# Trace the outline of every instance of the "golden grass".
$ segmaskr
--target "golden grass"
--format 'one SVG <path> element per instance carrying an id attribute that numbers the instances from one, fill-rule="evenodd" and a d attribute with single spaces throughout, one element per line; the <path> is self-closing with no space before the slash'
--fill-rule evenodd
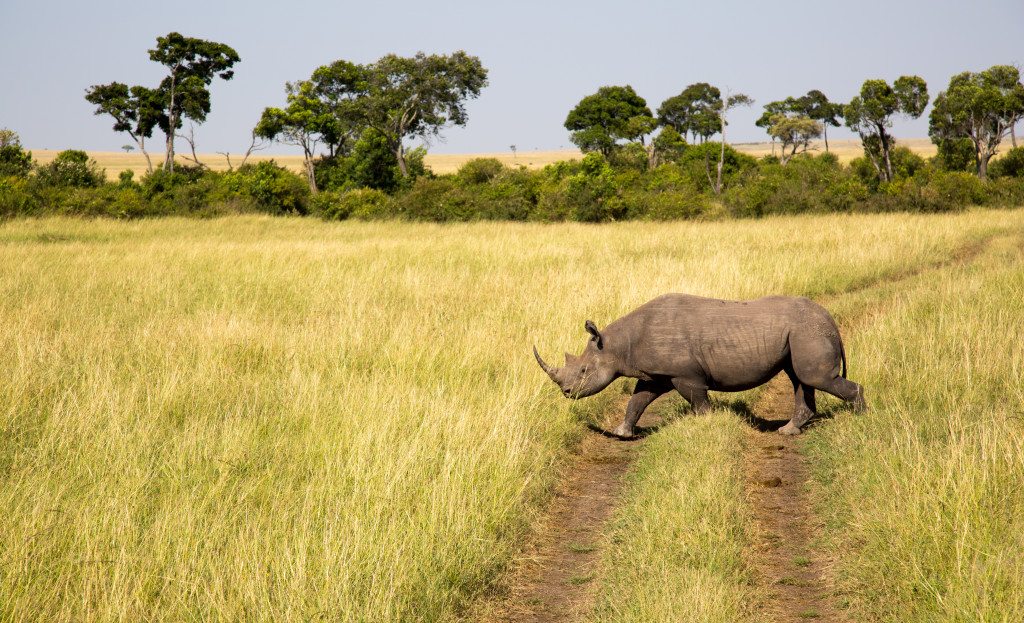
<path id="1" fill-rule="evenodd" d="M 541 505 L 567 449 L 613 396 L 571 403 L 562 399 L 531 360 L 531 343 L 548 356 L 581 346 L 585 317 L 604 324 L 665 290 L 741 298 L 772 292 L 818 294 L 836 292 L 950 256 L 956 248 L 993 231 L 1021 226 L 1022 212 L 983 211 L 951 216 L 825 216 L 737 222 L 603 225 L 340 223 L 266 217 L 122 222 L 50 219 L 10 221 L 0 226 L 0 351 L 5 353 L 0 403 L 0 620 L 102 621 L 115 620 L 451 620 L 511 560 L 521 534 Z M 631 559 L 643 547 L 621 548 L 646 587 L 674 574 L 684 548 L 727 543 L 719 558 L 682 597 L 704 599 L 698 586 L 719 586 L 696 611 L 732 613 L 744 594 L 731 559 L 744 507 L 730 497 L 737 476 L 725 469 L 704 471 L 710 480 L 698 491 L 680 473 L 673 498 L 635 489 L 618 520 L 654 531 L 654 518 L 628 511 L 659 500 L 671 518 L 700 494 L 725 539 L 680 541 L 659 560 Z M 732 460 L 736 421 L 719 416 L 678 422 L 651 446 L 669 456 L 691 441 L 693 461 Z M 602 576 L 601 585 L 627 589 Z"/>
<path id="2" fill-rule="evenodd" d="M 428 153 L 424 162 L 435 174 L 447 174 L 457 172 L 467 161 L 478 158 L 494 158 L 511 167 L 523 166 L 529 169 L 539 169 L 555 162 L 582 158 L 582 153 L 575 149 L 555 150 L 525 150 L 517 152 L 488 152 L 461 154 L 444 154 Z M 127 153 L 119 152 L 89 151 L 88 153 L 106 172 L 108 179 L 116 179 L 122 170 L 131 170 L 139 177 L 147 172 L 145 157 L 137 151 Z M 829 148 L 844 164 L 863 155 L 860 139 L 829 140 Z M 271 160 L 299 174 L 304 172 L 302 156 L 260 152 L 250 157 L 249 162 Z M 936 155 L 936 146 L 927 138 L 898 139 L 898 144 L 908 148 L 925 158 Z M 771 142 L 732 144 L 739 151 L 755 157 L 761 157 L 773 153 Z M 228 162 L 224 155 L 203 153 L 198 155 L 199 160 L 215 171 L 225 171 L 229 169 Z M 47 164 L 60 152 L 55 150 L 32 150 L 33 157 L 39 164 Z M 150 156 L 156 168 L 163 163 L 163 152 L 152 152 Z M 824 141 L 814 141 L 812 145 L 812 153 L 824 153 Z M 236 167 L 242 158 L 239 154 L 232 154 L 231 161 Z M 176 162 L 191 164 L 179 155 Z M 1002 152 L 1009 148 L 1008 142 L 1003 146 Z M 779 153 L 777 144 L 774 153 Z"/>

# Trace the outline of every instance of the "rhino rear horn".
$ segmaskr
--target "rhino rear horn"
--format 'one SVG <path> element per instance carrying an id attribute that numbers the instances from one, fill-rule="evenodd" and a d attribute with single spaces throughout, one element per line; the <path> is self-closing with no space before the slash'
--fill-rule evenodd
<path id="1" fill-rule="evenodd" d="M 558 379 L 556 377 L 556 371 L 546 364 L 539 354 L 535 346 L 533 348 L 533 353 L 538 363 L 544 372 L 556 383 L 558 383 Z"/>

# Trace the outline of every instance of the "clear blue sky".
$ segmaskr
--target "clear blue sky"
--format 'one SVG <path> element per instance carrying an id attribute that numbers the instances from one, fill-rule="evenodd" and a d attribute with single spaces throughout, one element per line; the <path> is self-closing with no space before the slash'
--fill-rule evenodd
<path id="1" fill-rule="evenodd" d="M 490 72 L 490 86 L 470 105 L 468 126 L 448 129 L 432 152 L 506 151 L 511 143 L 523 151 L 571 146 L 562 124 L 573 104 L 603 85 L 631 84 L 653 109 L 690 83 L 704 81 L 752 96 L 756 105 L 731 116 L 730 141 L 761 141 L 765 133 L 752 124 L 764 103 L 818 87 L 834 101 L 848 101 L 866 78 L 894 79 L 906 73 L 923 76 L 933 97 L 957 71 L 984 69 L 994 64 L 1024 64 L 1024 0 L 936 1 L 875 1 L 784 0 L 775 2 L 637 0 L 633 2 L 533 0 L 494 3 L 481 1 L 293 2 L 190 0 L 151 2 L 0 0 L 0 126 L 17 130 L 28 148 L 115 150 L 131 140 L 112 131 L 110 118 L 94 116 L 82 93 L 90 85 L 114 81 L 155 86 L 163 68 L 147 59 L 157 37 L 171 31 L 230 44 L 242 57 L 233 80 L 213 85 L 213 112 L 196 133 L 199 151 L 241 151 L 263 107 L 284 103 L 283 82 L 308 77 L 316 66 L 340 59 L 369 63 L 384 54 L 447 53 L 461 48 L 480 57 Z M 897 122 L 896 136 L 926 137 L 927 121 Z M 844 127 L 829 136 L 850 136 Z"/>

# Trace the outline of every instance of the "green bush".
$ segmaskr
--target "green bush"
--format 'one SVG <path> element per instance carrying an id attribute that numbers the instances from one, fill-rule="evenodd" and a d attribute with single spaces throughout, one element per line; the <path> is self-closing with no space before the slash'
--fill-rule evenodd
<path id="1" fill-rule="evenodd" d="M 36 214 L 40 209 L 40 202 L 37 195 L 33 193 L 28 182 L 23 177 L 0 177 L 0 218 L 7 218 Z"/>
<path id="2" fill-rule="evenodd" d="M 274 214 L 306 214 L 309 195 L 308 185 L 301 177 L 270 160 L 252 164 L 246 164 L 236 170 L 223 175 L 223 185 L 233 194 L 252 200 L 255 209 Z"/>
<path id="3" fill-rule="evenodd" d="M 374 189 L 354 189 L 346 192 L 322 191 L 312 196 L 310 200 L 310 213 L 314 214 L 329 220 L 342 220 L 350 218 L 354 218 L 366 220 L 387 218 L 393 216 L 390 197 L 382 191 Z"/>
<path id="4" fill-rule="evenodd" d="M 1005 177 L 1024 177 L 1024 147 L 1017 147 L 1009 150 L 1004 154 L 992 161 L 989 166 L 988 171 L 989 175 L 994 178 Z"/>
<path id="5" fill-rule="evenodd" d="M 149 215 L 151 205 L 145 201 L 140 191 L 133 188 L 124 188 L 111 184 L 96 188 L 75 188 L 68 191 L 63 197 L 57 212 L 62 214 L 91 217 L 136 218 Z"/>
<path id="6" fill-rule="evenodd" d="M 937 212 L 948 212 L 962 210 L 971 205 L 984 205 L 991 200 L 991 189 L 987 184 L 971 173 L 943 171 L 928 167 L 911 178 L 900 179 L 879 185 L 879 192 L 872 197 L 869 206 L 871 210 L 888 211 Z"/>
<path id="7" fill-rule="evenodd" d="M 530 215 L 530 219 L 546 221 L 573 220 L 587 222 L 602 222 L 622 219 L 626 214 L 627 208 L 618 193 L 619 187 L 614 173 L 607 160 L 599 152 L 591 152 L 580 161 L 552 164 L 544 169 L 538 191 L 537 204 Z"/>
<path id="8" fill-rule="evenodd" d="M 14 142 L 0 147 L 0 178 L 9 177 L 17 177 L 22 178 L 27 177 L 32 168 L 32 160 L 30 152 L 24 151 L 19 143 Z"/>
<path id="9" fill-rule="evenodd" d="M 394 215 L 405 219 L 441 222 L 474 220 L 479 218 L 470 194 L 465 192 L 449 177 L 443 178 L 420 178 L 415 180 L 409 190 L 395 196 L 393 201 Z"/>
<path id="10" fill-rule="evenodd" d="M 456 175 L 457 179 L 464 185 L 476 185 L 485 184 L 493 180 L 504 173 L 508 169 L 500 161 L 494 158 L 476 158 L 468 161 L 461 167 Z"/>
<path id="11" fill-rule="evenodd" d="M 53 161 L 37 168 L 36 175 L 39 183 L 48 186 L 64 188 L 95 188 L 105 183 L 105 175 L 94 160 L 91 160 L 85 152 L 80 150 L 66 150 L 57 154 Z"/>
<path id="12" fill-rule="evenodd" d="M 738 216 L 760 216 L 772 214 L 820 213 L 824 212 L 851 211 L 868 196 L 868 189 L 851 171 L 840 165 L 834 155 L 824 154 L 820 156 L 800 156 L 792 158 L 786 165 L 767 163 L 748 171 L 731 186 L 727 188 L 723 198 L 731 214 Z"/>
<path id="13" fill-rule="evenodd" d="M 945 171 L 957 171 L 966 172 L 975 171 L 977 167 L 975 149 L 973 142 L 967 138 L 936 141 L 937 153 L 933 160 L 936 167 Z"/>

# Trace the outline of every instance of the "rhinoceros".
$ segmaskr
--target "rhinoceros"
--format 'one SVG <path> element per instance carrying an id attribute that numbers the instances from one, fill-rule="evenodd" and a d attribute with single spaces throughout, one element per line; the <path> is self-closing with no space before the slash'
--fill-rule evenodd
<path id="1" fill-rule="evenodd" d="M 613 433 L 621 438 L 635 437 L 635 426 L 642 413 L 655 399 L 674 388 L 698 413 L 709 408 L 708 391 L 743 391 L 763 384 L 784 370 L 794 387 L 795 407 L 791 420 L 778 431 L 789 436 L 799 434 L 802 426 L 816 413 L 815 390 L 824 391 L 852 404 L 858 412 L 865 410 L 864 387 L 847 379 L 845 350 L 836 323 L 826 309 L 804 297 L 771 296 L 749 301 L 730 301 L 683 294 L 668 294 L 655 298 L 600 330 L 590 319 L 584 323 L 590 338 L 581 356 L 565 355 L 565 366 L 553 369 L 533 350 L 537 362 L 568 398 L 579 399 L 599 393 L 619 376 L 638 379 L 623 420 Z"/>

